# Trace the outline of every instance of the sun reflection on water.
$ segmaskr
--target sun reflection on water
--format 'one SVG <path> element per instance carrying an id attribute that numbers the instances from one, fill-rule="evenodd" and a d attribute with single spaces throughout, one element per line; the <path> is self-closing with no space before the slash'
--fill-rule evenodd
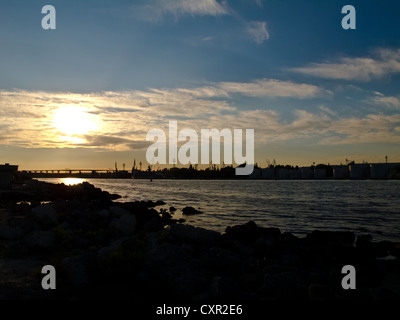
<path id="1" fill-rule="evenodd" d="M 80 184 L 81 183 L 85 181 L 84 179 L 78 178 L 62 178 L 60 182 L 60 183 L 64 183 L 64 184 L 69 186 L 74 185 Z"/>

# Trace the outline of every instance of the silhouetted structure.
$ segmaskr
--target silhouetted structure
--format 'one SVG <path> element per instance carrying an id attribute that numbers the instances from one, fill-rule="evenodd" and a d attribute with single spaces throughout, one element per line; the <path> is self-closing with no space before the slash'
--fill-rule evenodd
<path id="1" fill-rule="evenodd" d="M 14 174 L 18 171 L 18 166 L 16 165 L 10 165 L 7 163 L 3 165 L 0 165 L 0 189 L 7 189 L 11 188 L 11 183 L 13 179 Z"/>

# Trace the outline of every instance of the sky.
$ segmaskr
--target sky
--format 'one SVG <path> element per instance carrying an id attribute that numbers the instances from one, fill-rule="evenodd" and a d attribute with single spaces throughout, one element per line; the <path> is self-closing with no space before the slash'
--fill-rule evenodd
<path id="1" fill-rule="evenodd" d="M 348 160 L 374 162 L 400 162 L 400 3 L 395 0 L 378 1 L 210 0 L 82 1 L 70 0 L 28 1 L 0 1 L 0 163 L 18 164 L 22 170 L 45 169 L 113 169 L 115 162 L 131 169 L 134 159 L 147 167 L 146 151 L 152 142 L 145 139 L 151 129 L 168 130 L 169 121 L 177 121 L 178 130 L 189 128 L 200 134 L 201 129 L 254 129 L 255 161 L 263 168 L 275 159 L 276 163 L 304 166 L 314 163 L 339 164 Z M 42 20 L 48 13 L 42 13 L 43 5 L 52 5 L 56 11 L 56 29 L 42 29 Z M 343 29 L 342 20 L 346 15 L 341 9 L 348 4 L 354 5 L 356 29 Z"/>

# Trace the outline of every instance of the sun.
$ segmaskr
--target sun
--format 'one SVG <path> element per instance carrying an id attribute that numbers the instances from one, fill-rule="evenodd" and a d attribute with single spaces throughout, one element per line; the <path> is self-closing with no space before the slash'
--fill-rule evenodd
<path id="1" fill-rule="evenodd" d="M 86 109 L 74 106 L 70 106 L 66 107 L 61 107 L 56 110 L 53 117 L 53 122 L 56 128 L 63 133 L 69 135 L 74 135 L 85 134 L 91 131 L 95 131 L 97 127 L 96 120 L 94 116 L 86 112 Z"/>

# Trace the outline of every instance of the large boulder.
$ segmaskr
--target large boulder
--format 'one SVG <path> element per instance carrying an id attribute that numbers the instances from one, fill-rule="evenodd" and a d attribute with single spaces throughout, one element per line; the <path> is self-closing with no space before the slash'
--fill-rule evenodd
<path id="1" fill-rule="evenodd" d="M 67 257 L 62 260 L 61 265 L 61 269 L 69 282 L 71 284 L 76 287 L 84 286 L 88 284 L 90 280 L 90 276 L 91 272 L 95 270 L 97 262 L 96 254 L 92 253 L 87 253 L 72 257 Z"/>
<path id="2" fill-rule="evenodd" d="M 124 236 L 128 236 L 134 233 L 137 225 L 137 221 L 135 215 L 129 213 L 124 215 L 117 219 L 115 219 L 113 224 L 115 229 L 119 232 Z"/>
<path id="3" fill-rule="evenodd" d="M 52 204 L 48 203 L 47 204 L 43 204 L 37 207 L 32 209 L 32 212 L 34 220 L 40 225 L 45 228 L 50 228 L 56 225 L 58 220 L 58 217 L 57 212 L 54 208 Z"/>
<path id="4" fill-rule="evenodd" d="M 305 241 L 309 244 L 315 246 L 335 245 L 338 246 L 353 246 L 355 241 L 355 233 L 348 231 L 325 231 L 315 230 L 306 235 Z"/>
<path id="5" fill-rule="evenodd" d="M 184 224 L 172 224 L 170 227 L 170 233 L 172 237 L 179 241 L 184 242 L 189 242 L 197 244 L 203 244 L 208 245 L 213 244 L 221 238 L 221 234 L 218 232 L 202 228 Z"/>
<path id="6" fill-rule="evenodd" d="M 0 240 L 13 240 L 21 238 L 23 236 L 23 232 L 21 228 L 17 227 L 10 226 L 4 225 L 5 226 L 0 226 Z"/>
<path id="7" fill-rule="evenodd" d="M 225 231 L 225 235 L 229 238 L 246 242 L 256 240 L 260 235 L 260 229 L 256 224 L 254 221 L 250 221 L 246 223 L 241 225 L 237 225 L 232 227 L 228 226 Z M 263 232 L 267 233 L 267 230 Z M 278 228 L 279 233 L 280 235 L 280 232 Z"/>
<path id="8" fill-rule="evenodd" d="M 25 237 L 23 241 L 24 245 L 25 245 L 30 248 L 35 249 L 50 249 L 54 246 L 55 240 L 53 232 L 48 231 L 34 230 Z"/>
<path id="9" fill-rule="evenodd" d="M 222 275 L 234 276 L 241 275 L 253 272 L 254 261 L 251 257 L 247 257 L 243 255 L 227 250 L 217 247 L 211 247 L 203 253 L 200 259 L 202 266 L 208 269 L 212 272 Z"/>
<path id="10" fill-rule="evenodd" d="M 129 211 L 118 206 L 111 206 L 110 205 L 109 210 L 112 214 L 113 215 L 117 217 L 121 217 L 127 214 L 131 214 L 130 213 Z"/>

